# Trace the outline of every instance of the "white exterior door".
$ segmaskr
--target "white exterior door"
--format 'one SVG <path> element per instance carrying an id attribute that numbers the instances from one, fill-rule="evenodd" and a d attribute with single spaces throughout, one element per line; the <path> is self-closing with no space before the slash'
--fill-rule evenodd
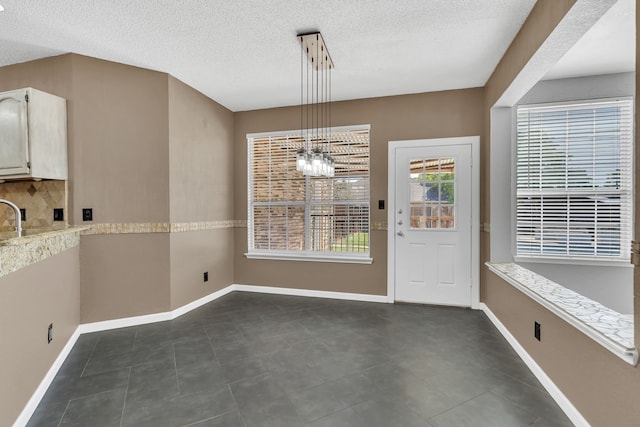
<path id="1" fill-rule="evenodd" d="M 388 226 L 393 229 L 395 253 L 395 300 L 409 302 L 458 306 L 472 306 L 472 144 L 451 144 L 395 148 L 395 184 L 393 213 L 394 223 Z"/>

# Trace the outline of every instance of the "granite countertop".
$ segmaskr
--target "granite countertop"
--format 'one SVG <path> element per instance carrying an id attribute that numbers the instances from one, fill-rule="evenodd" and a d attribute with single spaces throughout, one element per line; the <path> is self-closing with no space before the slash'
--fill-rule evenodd
<path id="1" fill-rule="evenodd" d="M 27 229 L 22 237 L 16 237 L 14 231 L 0 232 L 0 277 L 1 277 L 40 261 L 60 253 L 66 250 L 79 245 L 80 239 L 80 232 L 86 230 L 87 226 L 73 227 L 62 226 L 60 227 L 55 227 L 35 229 Z"/>
<path id="2" fill-rule="evenodd" d="M 57 226 L 41 228 L 23 229 L 21 237 L 17 237 L 15 231 L 0 231 L 0 246 L 17 245 L 22 245 L 36 240 L 45 239 L 50 237 L 61 236 L 70 233 L 77 233 L 86 230 L 91 227 L 85 226 L 72 227 L 64 225 L 62 226 Z"/>

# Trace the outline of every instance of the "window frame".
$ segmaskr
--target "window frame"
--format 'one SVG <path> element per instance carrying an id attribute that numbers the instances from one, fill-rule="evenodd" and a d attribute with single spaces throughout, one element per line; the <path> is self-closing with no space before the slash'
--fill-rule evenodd
<path id="1" fill-rule="evenodd" d="M 633 267 L 630 262 L 631 252 L 631 242 L 634 227 L 633 220 L 634 215 L 635 169 L 635 100 L 633 96 L 620 96 L 616 97 L 607 97 L 588 99 L 581 99 L 536 103 L 529 103 L 517 104 L 512 110 L 512 161 L 511 165 L 512 169 L 512 209 L 511 213 L 512 221 L 511 245 L 514 262 L 519 263 L 534 263 L 603 266 L 624 267 Z M 522 107 L 530 108 L 541 107 L 558 107 L 585 104 L 592 104 L 610 102 L 615 101 L 631 101 L 631 137 L 630 145 L 631 155 L 628 198 L 629 207 L 628 230 L 621 230 L 620 248 L 621 252 L 620 256 L 609 256 L 562 254 L 555 255 L 547 254 L 518 254 L 518 173 L 517 169 L 518 157 L 518 143 L 517 139 L 518 125 L 518 110 Z"/>
<path id="2" fill-rule="evenodd" d="M 325 262 L 368 264 L 372 263 L 370 242 L 367 252 L 323 252 L 304 249 L 298 251 L 290 250 L 254 249 L 254 245 L 253 180 L 253 139 L 273 137 L 285 137 L 289 135 L 312 135 L 315 130 L 299 129 L 292 130 L 252 133 L 246 134 L 247 146 L 247 251 L 244 255 L 249 259 L 279 260 Z M 293 204 L 305 207 L 304 233 L 305 237 L 305 246 L 309 237 L 311 212 L 314 206 L 325 204 L 341 206 L 350 204 L 350 201 L 338 201 L 331 203 L 314 203 L 311 199 L 311 176 L 305 176 L 305 202 L 282 202 L 284 206 Z M 367 205 L 368 209 L 367 218 L 369 241 L 371 236 L 371 172 L 370 168 L 371 146 L 370 124 L 333 127 L 329 130 L 333 132 L 360 131 L 369 131 L 368 162 Z"/>

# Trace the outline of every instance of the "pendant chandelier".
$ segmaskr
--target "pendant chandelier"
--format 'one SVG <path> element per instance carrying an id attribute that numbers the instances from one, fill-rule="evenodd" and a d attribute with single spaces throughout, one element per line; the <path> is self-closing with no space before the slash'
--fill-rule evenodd
<path id="1" fill-rule="evenodd" d="M 298 35 L 301 51 L 301 101 L 300 105 L 301 117 L 301 129 L 303 145 L 296 153 L 296 170 L 307 176 L 320 177 L 320 176 L 333 177 L 335 173 L 335 163 L 331 155 L 331 71 L 334 66 L 321 34 L 318 32 Z"/>

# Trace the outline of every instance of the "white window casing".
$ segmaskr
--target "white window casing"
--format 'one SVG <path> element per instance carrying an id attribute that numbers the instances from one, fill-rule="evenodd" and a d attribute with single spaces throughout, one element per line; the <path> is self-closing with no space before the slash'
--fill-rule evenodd
<path id="1" fill-rule="evenodd" d="M 369 158 L 369 125 L 331 128 L 330 141 L 305 140 L 305 136 L 318 134 L 299 130 L 251 134 L 247 134 L 248 154 L 248 258 L 268 259 L 311 260 L 334 262 L 370 263 L 369 250 L 370 209 Z M 296 170 L 296 151 L 301 148 L 319 147 L 330 154 L 336 164 L 334 178 L 306 176 Z"/>
<path id="2" fill-rule="evenodd" d="M 555 104 L 529 105 L 519 106 L 517 110 L 516 141 L 516 257 L 533 261 L 537 258 L 559 261 L 618 262 L 629 263 L 632 225 L 633 169 L 633 99 L 626 98 Z"/>

